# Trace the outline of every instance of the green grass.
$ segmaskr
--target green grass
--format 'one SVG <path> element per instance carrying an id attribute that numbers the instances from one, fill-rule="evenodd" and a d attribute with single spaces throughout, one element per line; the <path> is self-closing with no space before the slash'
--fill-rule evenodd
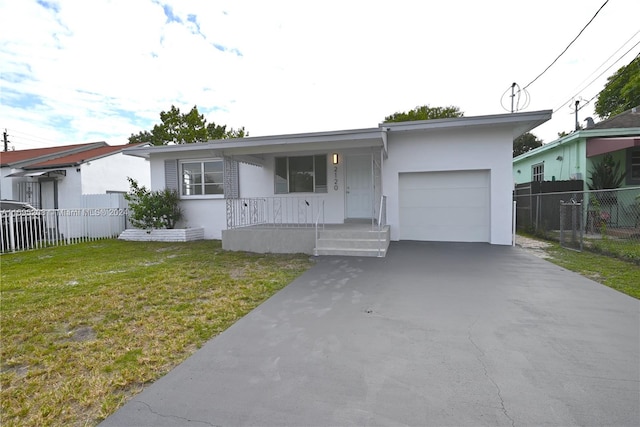
<path id="1" fill-rule="evenodd" d="M 1 255 L 0 260 L 0 344 L 1 426 L 94 425 L 112 413 L 130 397 L 183 361 L 207 340 L 221 332 L 310 267 L 307 255 L 280 256 L 252 254 L 222 251 L 219 242 L 171 243 L 104 241 Z"/>
<path id="2" fill-rule="evenodd" d="M 593 239 L 585 240 L 588 249 L 595 252 L 633 262 L 640 265 L 640 243 L 636 240 L 608 239 Z"/>
<path id="3" fill-rule="evenodd" d="M 551 256 L 548 260 L 558 265 L 581 274 L 586 277 L 638 299 L 640 299 L 640 266 L 616 258 L 594 253 L 588 251 L 580 252 L 565 249 L 556 244 L 544 250 Z"/>
<path id="4" fill-rule="evenodd" d="M 587 250 L 580 252 L 563 248 L 555 242 L 548 242 L 550 246 L 544 249 L 548 256 L 547 260 L 562 267 L 580 274 L 597 282 L 617 290 L 635 298 L 640 299 L 640 265 L 603 253 L 598 253 Z"/>

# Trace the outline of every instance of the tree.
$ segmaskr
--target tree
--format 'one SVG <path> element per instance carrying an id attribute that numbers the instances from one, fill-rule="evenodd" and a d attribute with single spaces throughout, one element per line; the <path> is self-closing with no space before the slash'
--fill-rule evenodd
<path id="1" fill-rule="evenodd" d="M 623 182 L 627 172 L 621 172 L 620 161 L 615 161 L 610 153 L 605 154 L 600 162 L 594 164 L 589 178 L 591 182 L 588 186 L 590 190 L 595 190 L 618 189 Z M 612 206 L 617 204 L 617 193 L 613 191 L 595 191 L 591 199 L 591 203 L 597 207 L 604 206 Z"/>
<path id="2" fill-rule="evenodd" d="M 628 65 L 624 66 L 607 79 L 607 83 L 598 96 L 595 106 L 595 113 L 600 117 L 604 119 L 614 116 L 639 105 L 640 105 L 640 56 L 636 56 Z"/>
<path id="3" fill-rule="evenodd" d="M 591 184 L 587 184 L 590 190 L 613 189 L 619 188 L 623 181 L 626 175 L 626 171 L 621 173 L 621 168 L 620 161 L 615 161 L 610 153 L 606 153 L 600 162 L 594 164 L 590 176 Z"/>
<path id="4" fill-rule="evenodd" d="M 142 131 L 137 134 L 132 134 L 129 138 L 129 143 L 151 143 L 154 145 L 164 145 L 170 143 L 180 144 L 187 143 L 203 142 L 208 140 L 217 139 L 240 138 L 248 135 L 243 127 L 237 130 L 230 127 L 228 131 L 226 125 L 217 125 L 214 123 L 208 123 L 202 114 L 198 113 L 197 106 L 193 107 L 189 113 L 181 113 L 179 108 L 172 105 L 169 111 L 162 111 L 160 114 L 161 124 L 156 124 L 151 131 Z"/>
<path id="5" fill-rule="evenodd" d="M 543 141 L 539 139 L 533 134 L 529 132 L 527 132 L 516 138 L 513 142 L 513 157 L 518 156 L 534 149 L 543 145 Z"/>
<path id="6" fill-rule="evenodd" d="M 438 107 L 429 107 L 429 105 L 425 105 L 423 106 L 418 106 L 407 112 L 397 112 L 389 116 L 385 117 L 385 122 L 397 122 L 421 120 L 426 120 L 461 117 L 465 114 L 456 106 Z"/>

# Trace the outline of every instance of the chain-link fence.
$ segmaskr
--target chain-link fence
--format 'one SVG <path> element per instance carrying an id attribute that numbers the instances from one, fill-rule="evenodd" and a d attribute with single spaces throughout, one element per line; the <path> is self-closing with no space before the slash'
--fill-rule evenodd
<path id="1" fill-rule="evenodd" d="M 568 201 L 560 201 L 560 223 L 559 238 L 560 244 L 564 247 L 581 251 L 583 248 L 583 229 L 581 225 L 583 216 L 582 203 L 575 200 Z"/>
<path id="2" fill-rule="evenodd" d="M 513 196 L 516 203 L 516 223 L 518 230 L 537 234 L 546 238 L 558 240 L 564 246 L 580 250 L 584 248 L 614 255 L 640 263 L 640 186 L 611 190 L 555 192 L 547 193 L 518 192 Z"/>

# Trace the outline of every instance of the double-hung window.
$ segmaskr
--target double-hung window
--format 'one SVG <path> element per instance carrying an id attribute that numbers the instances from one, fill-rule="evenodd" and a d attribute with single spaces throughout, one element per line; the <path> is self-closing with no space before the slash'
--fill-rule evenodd
<path id="1" fill-rule="evenodd" d="M 539 163 L 532 166 L 532 181 L 540 182 L 544 181 L 544 163 Z"/>
<path id="2" fill-rule="evenodd" d="M 312 155 L 314 156 L 275 157 L 275 193 L 280 194 L 304 192 L 309 193 L 327 193 L 327 155 Z"/>
<path id="3" fill-rule="evenodd" d="M 186 160 L 180 162 L 181 186 L 181 196 L 187 198 L 193 196 L 215 196 L 224 195 L 223 176 L 224 167 L 222 159 L 209 159 L 205 160 Z"/>

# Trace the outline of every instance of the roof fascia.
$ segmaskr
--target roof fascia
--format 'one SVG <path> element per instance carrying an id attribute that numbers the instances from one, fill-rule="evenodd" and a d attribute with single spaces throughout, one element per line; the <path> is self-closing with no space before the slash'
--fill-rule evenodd
<path id="1" fill-rule="evenodd" d="M 570 143 L 581 138 L 580 131 L 567 135 L 556 140 L 542 145 L 542 146 L 529 151 L 518 156 L 513 159 L 513 163 L 521 161 L 527 158 L 538 154 L 557 147 L 563 145 Z"/>
<path id="2" fill-rule="evenodd" d="M 590 138 L 596 137 L 633 136 L 640 136 L 640 127 L 636 127 L 632 128 L 622 128 L 600 129 L 596 129 L 584 130 L 580 131 L 585 137 Z"/>
<path id="3" fill-rule="evenodd" d="M 320 145 L 324 148 L 352 148 L 366 146 L 383 146 L 382 131 L 378 128 L 370 128 L 368 129 L 324 132 L 303 134 L 240 138 L 228 140 L 218 140 L 201 143 L 130 148 L 123 150 L 124 154 L 147 158 L 155 154 L 205 151 L 209 151 L 218 155 L 244 155 L 274 153 L 285 151 L 294 151 Z"/>
<path id="4" fill-rule="evenodd" d="M 44 168 L 48 169 L 60 167 L 72 167 L 81 165 L 85 163 L 97 160 L 117 154 L 122 153 L 126 148 L 127 150 L 127 145 L 123 145 L 121 146 L 113 146 L 114 150 L 92 156 L 90 156 L 79 161 L 53 164 L 45 166 L 40 165 L 40 163 L 47 162 L 56 159 L 47 159 L 42 162 L 36 163 L 32 163 L 23 167 L 23 168 L 27 169 L 31 168 L 38 169 Z M 78 152 L 72 153 L 68 153 L 62 156 L 56 158 L 60 158 L 80 153 L 86 151 L 84 150 Z M 92 150 L 97 148 L 102 148 L 108 144 L 105 144 L 99 147 L 93 147 Z M 140 143 L 135 145 L 141 145 Z M 149 145 L 148 143 L 143 145 Z M 91 151 L 91 150 L 85 150 L 87 151 Z"/>
<path id="5" fill-rule="evenodd" d="M 575 141 L 583 138 L 587 139 L 601 137 L 606 137 L 629 136 L 640 135 L 640 128 L 615 128 L 611 129 L 589 129 L 576 131 L 568 135 L 551 142 L 514 158 L 512 163 L 516 163 L 546 151 Z"/>
<path id="6" fill-rule="evenodd" d="M 1 166 L 9 166 L 13 168 L 23 168 L 27 167 L 32 164 L 40 163 L 57 158 L 63 157 L 85 151 L 106 146 L 107 142 L 101 141 L 78 147 L 60 151 L 31 158 L 16 162 L 4 164 Z"/>
<path id="7" fill-rule="evenodd" d="M 451 128 L 504 125 L 512 124 L 516 125 L 528 122 L 532 122 L 533 128 L 547 121 L 551 118 L 552 110 L 540 110 L 540 111 L 517 113 L 511 113 L 496 115 L 473 116 L 454 118 L 427 120 L 407 122 L 385 122 L 380 124 L 379 127 L 384 128 L 388 131 L 404 131 L 427 130 L 446 129 Z"/>

